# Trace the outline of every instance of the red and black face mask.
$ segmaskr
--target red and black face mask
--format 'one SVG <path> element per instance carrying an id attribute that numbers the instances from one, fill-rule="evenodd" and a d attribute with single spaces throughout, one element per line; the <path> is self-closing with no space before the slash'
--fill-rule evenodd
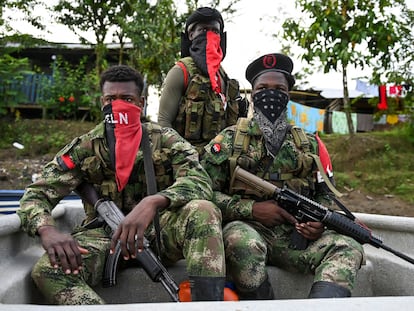
<path id="1" fill-rule="evenodd" d="M 220 45 L 220 35 L 212 31 L 208 31 L 197 36 L 192 42 L 190 49 L 190 54 L 198 68 L 199 68 L 204 75 L 209 76 L 211 83 L 212 89 L 217 93 L 221 92 L 221 87 L 218 73 L 223 56 L 223 52 Z"/>
<path id="2" fill-rule="evenodd" d="M 142 136 L 142 130 L 140 116 L 141 112 L 141 108 L 135 105 L 122 100 L 114 100 L 111 104 L 104 106 L 102 110 L 104 115 L 105 128 L 105 132 L 110 154 L 111 163 L 116 175 L 116 182 L 118 187 L 118 191 L 122 191 L 128 181 L 133 168 L 136 156 L 139 150 Z"/>

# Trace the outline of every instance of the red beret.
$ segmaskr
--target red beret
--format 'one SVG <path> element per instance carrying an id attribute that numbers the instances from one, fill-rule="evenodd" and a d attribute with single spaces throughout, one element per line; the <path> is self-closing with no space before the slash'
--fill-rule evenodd
<path id="1" fill-rule="evenodd" d="M 285 75 L 289 85 L 289 91 L 293 86 L 295 84 L 295 80 L 292 74 L 293 66 L 293 62 L 290 57 L 283 54 L 277 53 L 273 53 L 264 55 L 258 58 L 248 65 L 245 75 L 247 80 L 253 85 L 257 77 L 266 72 L 272 71 L 279 72 L 283 73 Z"/>

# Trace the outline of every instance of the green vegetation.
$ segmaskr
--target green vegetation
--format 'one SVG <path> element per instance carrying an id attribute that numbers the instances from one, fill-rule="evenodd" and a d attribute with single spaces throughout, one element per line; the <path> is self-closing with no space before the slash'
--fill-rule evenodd
<path id="1" fill-rule="evenodd" d="M 397 127 L 392 130 L 381 132 L 358 133 L 352 136 L 332 134 L 321 136 L 330 153 L 334 168 L 336 182 L 340 191 L 345 192 L 351 189 L 357 189 L 367 194 L 392 195 L 414 205 L 414 161 L 412 160 L 414 152 L 414 140 L 413 129 L 408 127 Z M 2 134 L 0 138 L 0 149 L 2 156 L 7 155 L 7 149 L 10 149 L 10 154 L 16 154 L 16 149 L 10 146 L 16 141 L 22 143 L 26 148 L 18 151 L 18 158 L 37 158 L 47 155 L 48 159 L 73 138 L 89 131 L 96 124 L 89 122 L 54 120 L 33 120 L 23 119 L 8 123 L 4 118 L 0 124 L 0 130 Z"/>
<path id="2" fill-rule="evenodd" d="M 286 48 L 293 51 L 292 46 L 300 46 L 300 56 L 310 67 L 314 68 L 319 64 L 325 73 L 332 70 L 342 74 L 343 88 L 343 109 L 347 115 L 348 128 L 351 134 L 355 131 L 351 118 L 352 107 L 349 92 L 348 70 L 353 67 L 361 69 L 368 67 L 372 69 L 372 74 L 369 78 L 371 83 L 375 85 L 380 85 L 393 82 L 399 84 L 403 83 L 412 84 L 414 59 L 413 54 L 413 11 L 408 8 L 405 0 L 372 1 L 358 0 L 333 0 L 329 1 L 309 0 L 296 0 L 295 4 L 303 14 L 287 18 L 284 23 L 278 35 L 287 40 Z M 412 102 L 406 100 L 406 111 L 399 112 L 412 114 Z"/>
<path id="3" fill-rule="evenodd" d="M 351 137 L 347 135 L 324 135 L 323 139 L 330 153 L 334 168 L 336 181 L 339 189 L 360 189 L 362 192 L 383 195 L 393 195 L 400 198 L 409 203 L 414 203 L 414 163 L 413 159 L 414 149 L 414 135 L 412 135 L 412 128 L 406 127 L 397 127 L 389 131 L 380 132 L 358 133 Z"/>
<path id="4" fill-rule="evenodd" d="M 4 118 L 0 124 L 0 131 L 2 134 L 0 140 L 0 148 L 4 154 L 4 149 L 11 148 L 13 142 L 18 142 L 26 147 L 18 152 L 19 157 L 36 157 L 43 156 L 47 154 L 54 154 L 74 138 L 87 132 L 94 127 L 95 123 L 87 122 L 55 120 L 22 119 L 11 122 L 7 122 Z"/>
<path id="5" fill-rule="evenodd" d="M 18 59 L 14 58 L 7 54 L 0 55 L 0 82 L 1 80 L 0 89 L 0 115 L 4 114 L 7 110 L 7 108 L 14 107 L 21 101 L 22 95 L 21 93 L 17 91 L 21 85 L 21 84 L 24 79 L 24 75 L 29 72 L 29 60 L 26 58 Z"/>

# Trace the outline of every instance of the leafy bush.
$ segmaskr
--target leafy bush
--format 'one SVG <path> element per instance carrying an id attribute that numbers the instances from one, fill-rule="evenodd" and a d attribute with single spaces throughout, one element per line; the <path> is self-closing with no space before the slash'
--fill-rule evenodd
<path id="1" fill-rule="evenodd" d="M 52 65 L 52 79 L 45 82 L 43 87 L 44 93 L 40 104 L 50 112 L 49 117 L 56 119 L 77 119 L 78 108 L 82 107 L 91 109 L 94 114 L 98 105 L 99 94 L 98 83 L 98 78 L 94 72 L 88 73 L 88 69 L 86 68 L 87 60 L 85 56 L 78 65 L 73 65 L 58 56 Z"/>
<path id="2" fill-rule="evenodd" d="M 21 92 L 21 82 L 24 81 L 24 75 L 29 73 L 29 62 L 27 58 L 18 59 L 13 57 L 8 54 L 0 55 L 0 115 L 6 114 L 8 108 L 16 106 L 20 102 L 24 96 Z"/>

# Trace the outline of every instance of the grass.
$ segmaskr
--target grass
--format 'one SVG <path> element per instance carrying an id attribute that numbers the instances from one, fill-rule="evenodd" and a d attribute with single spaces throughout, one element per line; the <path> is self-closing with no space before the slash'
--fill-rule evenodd
<path id="1" fill-rule="evenodd" d="M 330 153 L 333 164 L 337 186 L 340 191 L 348 189 L 358 189 L 368 194 L 393 195 L 409 203 L 414 203 L 414 135 L 403 127 L 387 131 L 363 133 L 358 133 L 352 136 L 332 134 L 321 136 Z M 54 155 L 57 151 L 74 138 L 90 130 L 96 124 L 88 122 L 53 120 L 24 119 L 10 122 L 3 120 L 0 124 L 0 149 L 3 156 L 14 141 L 30 147 L 20 151 L 19 157 L 29 158 L 48 154 Z"/>
<path id="2" fill-rule="evenodd" d="M 358 133 L 352 136 L 346 135 L 324 135 L 323 138 L 331 155 L 338 188 L 346 188 L 359 189 L 364 192 L 383 195 L 387 194 L 396 196 L 410 203 L 414 203 L 414 163 L 413 159 L 414 151 L 414 137 L 409 133 L 405 127 L 385 131 L 362 133 Z"/>

